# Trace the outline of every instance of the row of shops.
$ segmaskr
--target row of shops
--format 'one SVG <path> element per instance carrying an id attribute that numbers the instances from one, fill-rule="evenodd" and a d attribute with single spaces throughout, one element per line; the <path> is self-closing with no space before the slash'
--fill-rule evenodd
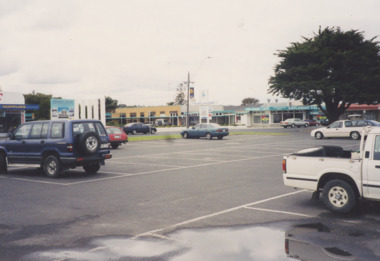
<path id="1" fill-rule="evenodd" d="M 214 105 L 193 105 L 189 106 L 189 122 L 191 126 L 206 121 L 217 123 L 223 125 L 244 125 L 249 127 L 258 126 L 278 126 L 280 122 L 289 118 L 296 118 L 321 121 L 326 118 L 322 111 L 316 106 L 291 105 L 283 103 L 276 103 L 272 104 L 264 104 L 253 107 Z M 168 122 L 168 125 L 182 126 L 186 126 L 187 106 L 175 105 L 177 106 L 159 106 L 145 107 L 117 108 L 115 112 L 107 114 L 107 121 L 115 121 L 115 123 L 122 125 L 134 122 L 154 123 L 157 120 Z M 380 105 L 356 105 L 351 106 L 340 118 L 347 119 L 348 115 L 355 114 L 364 119 L 367 119 L 380 121 Z"/>

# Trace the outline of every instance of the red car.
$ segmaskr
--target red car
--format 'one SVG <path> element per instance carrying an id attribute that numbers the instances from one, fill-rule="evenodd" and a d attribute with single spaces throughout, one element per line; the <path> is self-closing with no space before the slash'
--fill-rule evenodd
<path id="1" fill-rule="evenodd" d="M 126 144 L 124 143 L 128 142 L 128 138 L 127 135 L 121 128 L 113 126 L 106 126 L 106 129 L 110 142 L 112 148 L 115 149 L 123 143 Z"/>

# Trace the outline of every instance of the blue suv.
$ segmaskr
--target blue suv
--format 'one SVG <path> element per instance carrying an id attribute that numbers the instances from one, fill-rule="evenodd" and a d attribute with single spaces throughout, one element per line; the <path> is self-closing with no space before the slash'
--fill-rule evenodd
<path id="1" fill-rule="evenodd" d="M 95 120 L 64 120 L 60 121 L 41 121 L 29 122 L 21 124 L 14 132 L 9 134 L 9 139 L 0 141 L 0 173 L 7 173 L 7 166 L 11 164 L 31 164 L 38 165 L 48 177 L 57 177 L 66 170 L 82 166 L 86 173 L 96 173 L 100 168 L 100 166 L 105 164 L 105 159 L 111 159 L 109 138 L 101 121 Z"/>

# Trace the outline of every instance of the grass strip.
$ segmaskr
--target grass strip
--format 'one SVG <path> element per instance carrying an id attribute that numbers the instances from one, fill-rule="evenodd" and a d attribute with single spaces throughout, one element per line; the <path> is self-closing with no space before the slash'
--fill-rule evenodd
<path id="1" fill-rule="evenodd" d="M 139 141 L 162 140 L 166 140 L 177 139 L 182 138 L 182 136 L 178 134 L 174 134 L 176 135 L 155 135 L 139 136 L 135 137 L 130 135 L 128 136 L 128 140 L 132 142 L 135 141 Z M 287 133 L 277 133 L 257 132 L 230 132 L 230 135 L 290 135 Z"/>

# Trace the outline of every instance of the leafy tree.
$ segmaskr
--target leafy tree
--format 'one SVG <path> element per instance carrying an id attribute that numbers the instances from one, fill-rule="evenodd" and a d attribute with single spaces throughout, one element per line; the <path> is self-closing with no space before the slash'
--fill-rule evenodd
<path id="1" fill-rule="evenodd" d="M 106 112 L 114 112 L 115 110 L 118 106 L 118 100 L 115 100 L 108 96 L 105 97 L 106 108 Z"/>
<path id="2" fill-rule="evenodd" d="M 255 98 L 251 97 L 248 97 L 242 100 L 242 104 L 240 105 L 245 106 L 251 104 L 258 104 L 259 102 L 259 100 Z"/>
<path id="3" fill-rule="evenodd" d="M 40 105 L 38 110 L 34 110 L 28 111 L 34 113 L 35 119 L 36 120 L 46 120 L 50 119 L 50 100 L 52 99 L 61 99 L 61 97 L 54 97 L 51 95 L 44 94 L 40 93 L 35 93 L 35 91 L 34 91 L 30 94 L 24 94 L 25 102 L 25 104 L 36 104 Z"/>
<path id="4" fill-rule="evenodd" d="M 303 43 L 293 43 L 285 50 L 280 51 L 276 54 L 282 60 L 275 67 L 275 75 L 270 77 L 268 93 L 280 95 L 284 97 L 302 101 L 306 105 L 317 104 L 331 122 L 338 119 L 352 103 L 376 103 L 380 101 L 380 48 L 375 39 L 365 40 L 362 32 L 355 30 L 344 32 L 337 28 L 327 28 L 320 30 L 313 38 L 303 37 Z"/>

